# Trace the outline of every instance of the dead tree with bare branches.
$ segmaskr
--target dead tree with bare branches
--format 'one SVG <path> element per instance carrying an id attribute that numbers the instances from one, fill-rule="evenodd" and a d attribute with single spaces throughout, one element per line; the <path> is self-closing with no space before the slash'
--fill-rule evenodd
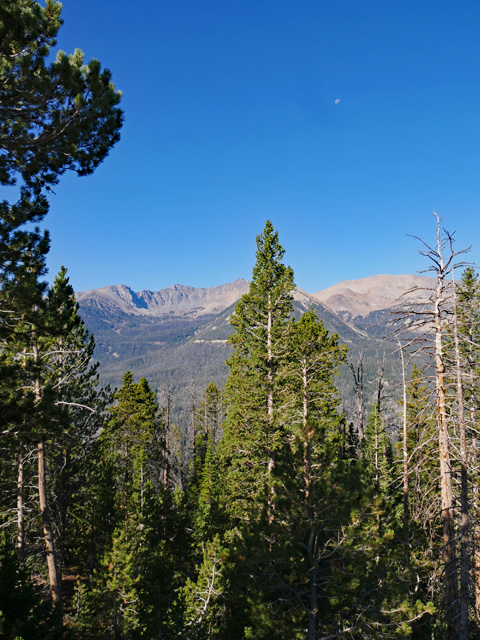
<path id="1" fill-rule="evenodd" d="M 443 539 L 442 551 L 444 570 L 445 600 L 447 640 L 468 638 L 469 601 L 468 520 L 469 503 L 468 496 L 468 471 L 463 453 L 466 442 L 463 403 L 462 374 L 457 346 L 455 350 L 454 366 L 447 372 L 446 345 L 451 335 L 458 335 L 456 319 L 456 302 L 453 282 L 449 279 L 456 268 L 466 264 L 457 260 L 459 256 L 469 250 L 454 251 L 453 235 L 442 229 L 440 217 L 435 212 L 436 234 L 435 243 L 431 245 L 414 236 L 423 245 L 419 253 L 429 261 L 430 265 L 423 273 L 434 273 L 435 284 L 420 301 L 402 305 L 395 312 L 396 328 L 394 332 L 404 348 L 412 354 L 426 354 L 430 357 L 435 374 L 437 433 Z M 455 432 L 460 434 L 460 461 L 461 476 L 460 509 L 461 552 L 459 561 L 456 545 L 457 516 L 453 480 L 457 458 L 452 451 L 452 440 Z M 456 378 L 455 406 L 459 409 L 455 414 L 455 430 L 451 425 L 452 407 L 449 402 L 452 395 L 448 386 L 448 376 Z"/>

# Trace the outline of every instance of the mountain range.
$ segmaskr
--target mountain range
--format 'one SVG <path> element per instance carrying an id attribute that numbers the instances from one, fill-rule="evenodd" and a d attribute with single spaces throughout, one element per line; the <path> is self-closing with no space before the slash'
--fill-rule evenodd
<path id="1" fill-rule="evenodd" d="M 78 293 L 80 312 L 89 330 L 95 334 L 96 346 L 95 356 L 100 362 L 101 381 L 119 387 L 125 370 L 131 370 L 135 377 L 146 376 L 152 387 L 161 392 L 167 390 L 178 396 L 187 394 L 199 396 L 210 380 L 223 387 L 227 374 L 226 360 L 231 352 L 227 340 L 231 330 L 229 320 L 240 297 L 249 290 L 249 282 L 239 279 L 231 283 L 209 288 L 197 288 L 177 284 L 162 290 L 136 292 L 126 285 L 115 285 Z M 298 288 L 294 292 L 294 309 L 297 316 L 312 306 L 329 331 L 337 333 L 341 341 L 349 347 L 349 360 L 355 362 L 362 355 L 364 368 L 368 374 L 372 386 L 384 352 L 391 354 L 395 349 L 383 340 L 386 331 L 384 323 L 393 307 L 402 301 L 427 297 L 434 282 L 432 278 L 409 275 L 378 275 L 357 280 L 345 281 L 313 294 L 308 293 Z M 397 359 L 388 356 L 385 377 L 395 378 L 394 368 Z M 348 372 L 344 370 L 338 383 L 348 396 Z"/>

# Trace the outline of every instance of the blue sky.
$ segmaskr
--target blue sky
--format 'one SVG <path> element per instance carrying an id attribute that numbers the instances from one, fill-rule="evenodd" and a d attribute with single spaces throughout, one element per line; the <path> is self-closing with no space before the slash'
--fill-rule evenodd
<path id="1" fill-rule="evenodd" d="M 448 230 L 457 230 L 458 249 L 473 244 L 471 259 L 476 260 L 480 245 L 480 9 L 478 1 L 287 0 L 145 0 L 141 4 L 119 0 L 65 0 L 58 46 L 69 53 L 77 46 L 112 70 L 115 85 L 124 92 L 125 121 L 120 142 L 92 177 L 64 176 L 56 191 L 46 223 L 53 237 L 49 263 L 51 277 L 65 263 L 76 291 L 122 283 L 136 290 L 165 288 L 175 283 L 211 287 L 251 275 L 255 251 L 255 238 L 269 217 L 279 233 L 298 286 L 312 293 L 342 280 L 384 273 L 413 273 L 427 266 L 417 254 L 418 245 L 407 233 L 434 241 L 433 208 L 440 213 Z"/>

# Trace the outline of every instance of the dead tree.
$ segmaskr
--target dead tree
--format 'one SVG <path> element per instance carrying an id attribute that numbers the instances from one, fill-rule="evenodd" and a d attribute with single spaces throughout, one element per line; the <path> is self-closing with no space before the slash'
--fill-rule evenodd
<path id="1" fill-rule="evenodd" d="M 363 358 L 363 354 L 361 351 L 355 366 L 350 362 L 349 365 L 353 377 L 356 402 L 357 418 L 357 427 L 359 440 L 362 441 L 364 437 L 364 379 Z"/>
<path id="2" fill-rule="evenodd" d="M 443 535 L 443 545 L 442 549 L 444 573 L 447 640 L 461 639 L 466 640 L 468 636 L 468 567 L 462 552 L 459 565 L 456 547 L 456 534 L 455 499 L 452 480 L 453 472 L 451 443 L 452 439 L 448 423 L 446 358 L 445 343 L 454 325 L 454 309 L 453 284 L 448 278 L 453 269 L 466 264 L 456 262 L 458 256 L 469 249 L 457 252 L 453 251 L 453 235 L 442 229 L 440 217 L 434 212 L 436 223 L 436 243 L 431 246 L 420 238 L 414 236 L 424 247 L 418 252 L 429 260 L 430 266 L 422 273 L 433 273 L 435 277 L 435 284 L 428 292 L 428 299 L 401 306 L 395 313 L 397 328 L 394 332 L 405 348 L 411 353 L 428 353 L 432 359 L 435 375 L 439 469 L 440 475 L 441 515 Z M 462 519 L 465 511 L 468 514 L 468 496 L 461 507 Z M 468 538 L 468 515 L 466 521 L 467 525 L 462 530 Z M 461 384 L 457 384 L 457 396 L 462 393 Z M 459 591 L 458 587 L 459 575 L 463 576 L 460 582 L 463 586 Z M 418 288 L 405 293 L 411 293 Z"/>

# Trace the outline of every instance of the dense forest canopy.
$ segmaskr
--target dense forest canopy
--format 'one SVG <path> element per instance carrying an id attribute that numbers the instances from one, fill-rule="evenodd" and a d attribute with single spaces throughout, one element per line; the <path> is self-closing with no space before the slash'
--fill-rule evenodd
<path id="1" fill-rule="evenodd" d="M 118 93 L 97 60 L 86 64 L 80 51 L 48 58 L 61 22 L 59 3 L 47 0 L 45 7 L 31 0 L 5 0 L 0 7 L 0 182 L 14 198 L 2 200 L 0 228 L 0 637 L 10 640 L 70 638 L 240 640 L 403 638 L 480 638 L 480 541 L 478 479 L 478 443 L 480 282 L 474 269 L 466 265 L 438 218 L 434 242 L 420 247 L 435 278 L 429 299 L 403 305 L 392 320 L 392 338 L 398 347 L 397 415 L 387 410 L 381 366 L 374 403 L 364 394 L 362 361 L 349 362 L 348 348 L 325 327 L 313 308 L 300 315 L 293 308 L 294 272 L 284 261 L 284 249 L 270 219 L 258 236 L 251 283 L 231 317 L 229 372 L 224 390 L 210 382 L 199 399 L 192 394 L 188 422 L 176 424 L 172 417 L 172 394 L 166 390 L 161 401 L 144 376 L 137 381 L 128 370 L 116 392 L 98 385 L 98 366 L 92 362 L 94 340 L 83 323 L 64 267 L 49 287 L 43 280 L 49 237 L 35 226 L 48 212 L 48 193 L 68 168 L 83 176 L 95 169 L 118 139 L 122 120 Z M 354 382 L 350 404 L 336 389 L 338 367 L 349 363 Z M 464 270 L 457 282 L 455 268 Z"/>

